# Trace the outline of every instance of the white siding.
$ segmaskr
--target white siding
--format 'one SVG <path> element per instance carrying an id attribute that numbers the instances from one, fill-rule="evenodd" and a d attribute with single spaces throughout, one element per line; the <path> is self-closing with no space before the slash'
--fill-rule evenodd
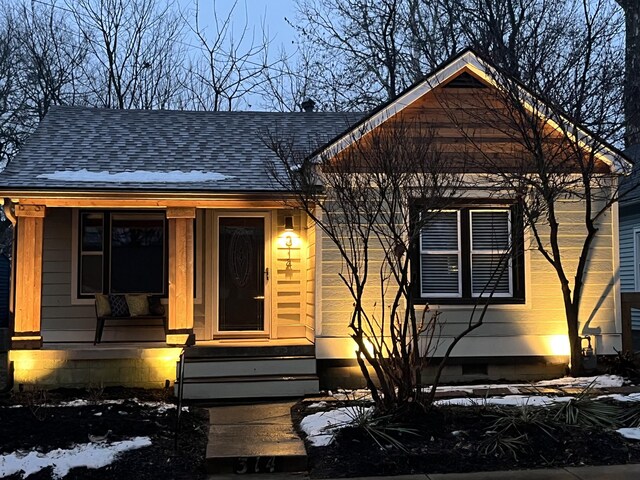
<path id="1" fill-rule="evenodd" d="M 454 356 L 485 356 L 518 355 L 556 355 L 554 335 L 561 341 L 565 338 L 567 330 L 559 280 L 554 270 L 536 249 L 530 248 L 526 254 L 525 265 L 526 305 L 499 305 L 491 306 L 482 326 L 471 334 L 454 352 Z M 580 313 L 580 333 L 596 336 L 598 353 L 614 353 L 613 347 L 620 349 L 620 333 L 616 325 L 616 310 L 613 250 L 612 212 L 607 212 L 602 218 L 598 234 L 591 249 Z M 354 350 L 346 342 L 352 303 L 338 277 L 341 267 L 339 254 L 330 240 L 324 237 L 322 243 L 323 249 L 321 285 L 322 333 L 319 337 L 319 358 L 335 358 L 331 348 L 325 350 L 321 343 L 335 345 L 339 338 L 344 343 L 343 354 Z M 557 206 L 560 223 L 560 242 L 564 256 L 565 270 L 572 281 L 585 231 L 581 222 L 583 211 L 578 202 L 562 201 Z M 431 306 L 442 311 L 441 319 L 446 323 L 443 330 L 444 344 L 467 324 L 471 306 Z M 373 251 L 372 272 L 377 272 L 375 265 L 380 259 L 381 251 Z M 371 297 L 367 303 L 372 308 L 377 299 Z M 336 352 L 341 349 L 332 347 Z"/>

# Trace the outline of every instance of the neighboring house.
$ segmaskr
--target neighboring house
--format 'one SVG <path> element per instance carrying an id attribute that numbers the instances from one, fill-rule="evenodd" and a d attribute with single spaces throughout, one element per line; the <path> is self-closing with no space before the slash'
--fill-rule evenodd
<path id="1" fill-rule="evenodd" d="M 303 213 L 286 205 L 287 191 L 275 185 L 265 167 L 278 160 L 261 139 L 265 131 L 280 131 L 303 149 L 323 144 L 344 148 L 363 114 L 311 112 L 289 113 L 141 111 L 56 107 L 47 115 L 23 149 L 0 176 L 0 198 L 4 198 L 5 212 L 17 223 L 12 348 L 16 384 L 95 386 L 114 384 L 157 386 L 176 379 L 175 368 L 182 346 L 193 332 L 196 344 L 186 351 L 185 395 L 195 398 L 292 395 L 318 390 L 317 372 L 323 386 L 352 385 L 360 381 L 348 328 L 351 302 L 339 286 L 340 263 L 334 247 Z M 490 307 L 484 326 L 465 339 L 454 352 L 448 378 L 528 377 L 561 373 L 567 360 L 565 318 L 556 275 L 539 253 L 529 250 L 521 261 L 513 262 L 506 283 L 500 285 L 500 303 Z M 471 231 L 465 223 L 491 215 L 495 230 L 508 230 L 510 207 L 480 202 L 457 209 L 441 218 L 458 237 L 452 264 L 435 284 L 419 278 L 424 300 L 442 311 L 448 326 L 465 320 L 474 298 L 474 279 L 468 258 Z M 590 254 L 598 272 L 589 278 L 582 305 L 582 333 L 593 335 L 597 353 L 612 354 L 620 345 L 617 216 L 615 207 L 600 223 L 601 236 Z M 418 115 L 426 111 L 444 121 L 447 117 L 433 95 L 442 87 L 473 94 L 475 88 L 488 88 L 483 82 L 484 64 L 468 50 L 365 119 L 374 129 L 400 111 Z M 167 305 L 167 332 L 158 321 L 141 317 L 106 324 L 101 344 L 93 345 L 96 323 L 94 293 L 154 293 Z M 577 214 L 568 200 L 558 207 L 562 220 L 570 223 Z M 611 149 L 602 156 L 609 169 L 622 158 Z M 438 260 L 425 250 L 423 263 Z"/>
<path id="2" fill-rule="evenodd" d="M 622 197 L 619 210 L 620 220 L 619 226 L 620 246 L 620 275 L 621 293 L 628 294 L 640 291 L 640 189 L 639 185 L 640 181 L 640 144 L 630 148 L 626 152 L 635 162 L 632 174 L 623 180 L 621 184 L 621 191 Z M 640 303 L 637 308 L 632 309 L 630 319 L 634 350 L 640 350 Z"/>

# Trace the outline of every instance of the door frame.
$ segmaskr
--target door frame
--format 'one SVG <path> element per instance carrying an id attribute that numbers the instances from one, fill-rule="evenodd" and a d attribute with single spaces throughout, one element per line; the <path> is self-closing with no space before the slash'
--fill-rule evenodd
<path id="1" fill-rule="evenodd" d="M 212 286 L 212 307 L 213 312 L 212 323 L 212 339 L 221 338 L 270 338 L 272 333 L 271 322 L 271 283 L 272 276 L 271 259 L 271 211 L 221 210 L 215 210 L 213 214 L 213 228 L 212 275 L 213 279 Z M 253 331 L 219 331 L 219 253 L 219 218 L 235 218 L 247 217 L 252 218 L 262 218 L 264 222 L 264 265 L 269 273 L 268 278 L 265 277 L 263 306 L 264 310 L 264 329 Z"/>

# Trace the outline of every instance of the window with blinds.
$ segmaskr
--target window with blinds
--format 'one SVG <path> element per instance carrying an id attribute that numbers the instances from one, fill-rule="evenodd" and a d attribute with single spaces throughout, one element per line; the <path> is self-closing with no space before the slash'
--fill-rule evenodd
<path id="1" fill-rule="evenodd" d="M 473 296 L 490 295 L 493 290 L 493 296 L 512 296 L 511 261 L 509 251 L 511 244 L 511 223 L 509 210 L 470 210 L 470 244 L 470 263 L 472 292 Z"/>
<path id="2" fill-rule="evenodd" d="M 432 219 L 422 228 L 420 236 L 420 251 L 421 255 L 420 264 L 422 296 L 461 297 L 460 259 L 461 251 L 460 245 L 459 224 L 460 211 L 443 211 L 432 214 Z"/>
<path id="3" fill-rule="evenodd" d="M 507 299 L 524 300 L 524 280 L 523 273 L 524 261 L 519 257 L 516 262 L 512 249 L 514 242 L 513 211 L 511 207 L 498 207 L 482 208 L 466 207 L 429 213 L 429 221 L 420 229 L 418 255 L 418 264 L 415 270 L 419 278 L 419 297 L 430 300 L 435 299 L 445 304 L 448 298 L 453 303 L 472 302 L 479 297 L 490 297 L 494 299 Z M 518 232 L 519 239 L 523 232 Z"/>

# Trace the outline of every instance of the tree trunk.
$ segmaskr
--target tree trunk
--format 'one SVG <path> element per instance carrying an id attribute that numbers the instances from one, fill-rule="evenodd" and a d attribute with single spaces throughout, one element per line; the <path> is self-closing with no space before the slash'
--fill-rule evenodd
<path id="1" fill-rule="evenodd" d="M 578 314 L 578 310 L 572 303 L 566 304 L 565 302 L 565 308 L 568 331 L 568 336 L 570 348 L 570 372 L 571 376 L 579 376 L 584 374 L 584 370 L 582 360 L 582 352 L 581 339 L 579 333 Z"/>
<path id="2" fill-rule="evenodd" d="M 637 0 L 617 0 L 625 12 L 626 30 L 626 42 L 625 79 L 624 102 L 626 130 L 625 141 L 627 147 L 640 144 L 640 102 L 637 101 L 640 96 L 640 2 Z"/>

